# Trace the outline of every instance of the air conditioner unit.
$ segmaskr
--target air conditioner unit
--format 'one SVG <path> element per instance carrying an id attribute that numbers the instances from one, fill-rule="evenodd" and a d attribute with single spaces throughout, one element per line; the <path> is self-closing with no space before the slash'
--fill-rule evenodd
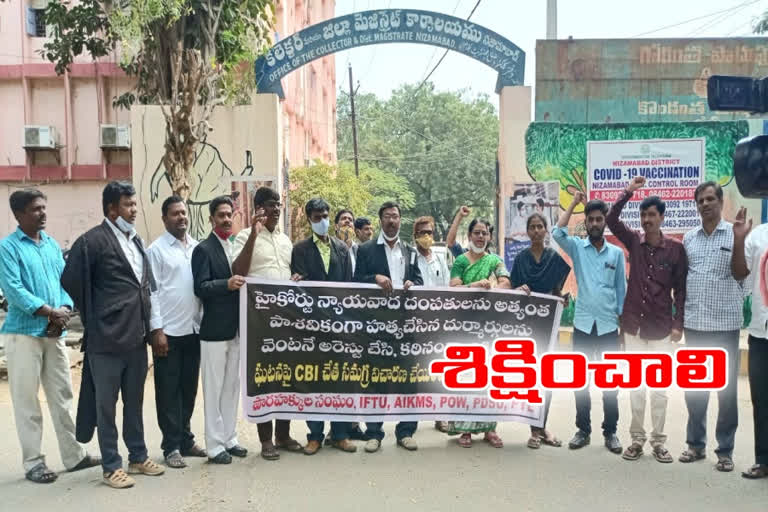
<path id="1" fill-rule="evenodd" d="M 107 149 L 130 149 L 131 145 L 131 140 L 130 125 L 101 125 L 100 130 L 100 147 Z"/>
<path id="2" fill-rule="evenodd" d="M 55 126 L 32 126 L 28 125 L 24 127 L 24 136 L 23 147 L 29 149 L 56 149 L 58 145 L 58 135 Z"/>

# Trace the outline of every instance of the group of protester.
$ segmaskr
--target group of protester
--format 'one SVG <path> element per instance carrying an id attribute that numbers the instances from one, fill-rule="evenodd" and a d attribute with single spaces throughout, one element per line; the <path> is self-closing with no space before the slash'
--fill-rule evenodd
<path id="1" fill-rule="evenodd" d="M 42 420 L 37 390 L 43 383 L 64 465 L 70 472 L 102 465 L 104 482 L 115 489 L 134 486 L 131 474 L 162 475 L 165 468 L 150 459 L 144 439 L 142 404 L 148 365 L 147 344 L 152 345 L 157 413 L 166 467 L 185 468 L 185 457 L 204 457 L 214 464 L 228 464 L 249 452 L 238 441 L 236 429 L 240 389 L 239 291 L 247 277 L 376 284 L 386 293 L 415 286 L 441 287 L 502 288 L 560 296 L 572 267 L 548 244 L 549 228 L 545 217 L 535 212 L 527 218 L 526 231 L 532 245 L 517 256 L 511 269 L 489 249 L 494 227 L 484 218 L 469 222 L 467 250 L 455 243 L 460 224 L 471 212 L 462 206 L 445 240 L 455 257 L 452 267 L 434 247 L 436 225 L 430 216 L 413 221 L 413 247 L 400 238 L 401 212 L 396 202 L 385 202 L 379 210 L 380 234 L 375 238 L 371 222 L 343 209 L 334 218 L 336 236 L 330 236 L 331 206 L 321 198 L 310 199 L 304 209 L 313 234 L 295 244 L 278 226 L 282 200 L 277 192 L 264 186 L 254 193 L 251 225 L 234 235 L 232 197 L 218 196 L 209 205 L 212 233 L 199 243 L 186 232 L 189 224 L 186 204 L 180 196 L 169 196 L 161 206 L 166 231 L 146 249 L 134 229 L 138 211 L 135 188 L 127 182 L 109 182 L 102 194 L 104 221 L 78 238 L 65 261 L 57 242 L 46 234 L 46 197 L 37 189 L 14 191 L 9 202 L 19 227 L 0 242 L 0 284 L 11 306 L 1 331 L 7 355 L 10 387 L 26 478 L 46 484 L 57 479 L 41 452 Z M 671 351 L 684 335 L 687 346 L 725 348 L 730 356 L 729 384 L 719 395 L 717 470 L 733 471 L 732 451 L 738 422 L 737 383 L 742 303 L 746 290 L 754 290 L 749 343 L 749 377 L 754 411 L 756 464 L 741 474 L 748 478 L 768 477 L 768 294 L 765 265 L 768 252 L 768 224 L 752 230 L 743 208 L 732 224 L 722 219 L 723 195 L 719 185 L 709 181 L 696 188 L 695 199 L 703 224 L 686 234 L 682 242 L 661 232 L 666 204 L 656 196 L 644 199 L 640 205 L 642 232 L 630 231 L 619 218 L 622 210 L 645 180 L 636 177 L 612 207 L 576 192 L 573 201 L 550 234 L 572 261 L 579 292 L 575 307 L 573 348 L 593 358 L 621 348 L 638 351 Z M 291 437 L 288 419 L 257 424 L 263 459 L 279 460 L 281 451 L 315 454 L 327 443 L 345 452 L 356 452 L 355 440 L 364 440 L 366 452 L 378 452 L 385 434 L 380 423 L 331 422 L 327 440 L 324 421 L 309 421 L 306 446 Z M 631 391 L 631 443 L 624 451 L 617 435 L 618 391 L 603 391 L 603 431 L 605 447 L 629 460 L 638 460 L 649 437 L 645 429 L 646 390 Z M 688 411 L 687 448 L 678 459 L 687 463 L 705 458 L 708 392 L 685 392 Z M 84 326 L 84 367 L 76 420 L 72 415 L 73 393 L 64 336 L 75 306 Z M 504 446 L 493 422 L 438 421 L 435 428 L 458 437 L 458 445 L 471 448 L 474 433 L 496 448 Z M 666 392 L 650 391 L 652 455 L 661 463 L 674 461 L 665 446 Z M 590 391 L 575 392 L 577 431 L 568 446 L 574 450 L 591 444 Z M 197 444 L 190 425 L 200 378 L 202 382 L 205 425 L 205 450 Z M 395 430 L 397 446 L 416 451 L 417 422 L 399 422 Z M 544 428 L 532 427 L 528 447 L 563 444 L 545 428 L 551 399 L 547 395 Z M 123 439 L 130 455 L 127 473 L 119 453 L 116 414 L 118 393 L 123 400 Z M 576 206 L 583 205 L 588 238 L 568 236 L 568 224 Z M 604 238 L 606 225 L 629 252 L 630 272 L 627 285 L 624 251 Z M 96 429 L 101 457 L 87 454 L 81 443 L 89 442 Z"/>

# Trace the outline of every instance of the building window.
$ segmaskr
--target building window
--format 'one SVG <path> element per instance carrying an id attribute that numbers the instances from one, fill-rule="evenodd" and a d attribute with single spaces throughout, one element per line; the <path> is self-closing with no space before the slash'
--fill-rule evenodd
<path id="1" fill-rule="evenodd" d="M 45 11 L 44 9 L 34 9 L 35 15 L 35 37 L 46 37 L 46 27 L 44 15 Z"/>
<path id="2" fill-rule="evenodd" d="M 26 10 L 26 31 L 29 36 L 34 37 L 52 37 L 49 28 L 45 22 L 45 12 L 48 2 L 47 0 L 34 0 L 27 5 Z"/>

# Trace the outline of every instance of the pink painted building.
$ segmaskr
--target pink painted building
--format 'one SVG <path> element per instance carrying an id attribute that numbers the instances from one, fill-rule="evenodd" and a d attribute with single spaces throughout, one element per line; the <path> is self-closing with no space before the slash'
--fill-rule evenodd
<path id="1" fill-rule="evenodd" d="M 100 206 L 100 195 L 91 196 L 108 180 L 131 177 L 130 144 L 123 137 L 123 125 L 130 133 L 130 112 L 112 106 L 112 99 L 131 89 L 133 83 L 116 64 L 117 54 L 94 61 L 87 56 L 78 57 L 68 74 L 57 76 L 53 66 L 38 53 L 47 41 L 46 28 L 39 15 L 49 0 L 7 0 L 0 4 L 0 104 L 3 108 L 0 123 L 0 180 L 5 186 L 0 201 L 7 203 L 7 194 L 23 183 L 34 185 L 49 183 L 64 186 L 46 187 L 49 195 L 57 193 L 72 195 L 71 201 L 88 201 Z M 308 64 L 287 77 L 283 82 L 286 98 L 282 103 L 283 121 L 283 160 L 291 167 L 301 166 L 317 158 L 333 162 L 336 158 L 335 116 L 336 107 L 335 61 L 332 55 Z M 335 0 L 277 0 L 275 36 L 280 38 L 334 16 Z M 1 219 L 0 236 L 16 225 L 12 219 Z M 89 190 L 87 198 L 82 197 L 83 190 Z"/>

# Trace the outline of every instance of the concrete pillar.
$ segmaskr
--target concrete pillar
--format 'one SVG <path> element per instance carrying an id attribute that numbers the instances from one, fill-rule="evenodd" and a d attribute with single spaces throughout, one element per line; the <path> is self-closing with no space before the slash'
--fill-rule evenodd
<path id="1" fill-rule="evenodd" d="M 526 171 L 525 144 L 525 133 L 531 121 L 532 89 L 528 86 L 508 86 L 501 89 L 499 109 L 499 146 L 498 150 L 499 166 L 499 187 L 498 191 L 499 219 L 498 231 L 499 235 L 499 254 L 503 257 L 504 246 L 505 220 L 506 204 L 513 191 L 515 183 L 532 181 Z"/>

